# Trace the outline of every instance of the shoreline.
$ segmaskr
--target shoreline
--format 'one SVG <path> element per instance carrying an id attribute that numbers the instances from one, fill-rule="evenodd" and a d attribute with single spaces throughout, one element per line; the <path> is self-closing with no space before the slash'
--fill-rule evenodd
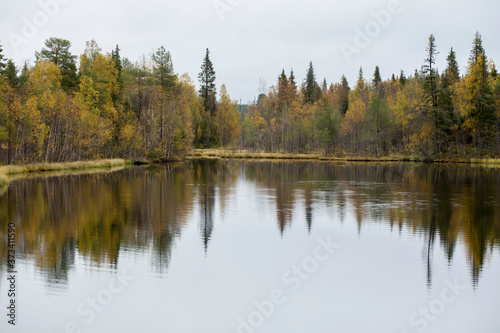
<path id="1" fill-rule="evenodd" d="M 416 158 L 412 158 L 400 156 L 370 157 L 351 156 L 345 157 L 340 157 L 326 156 L 314 153 L 308 154 L 282 153 L 253 152 L 238 150 L 206 149 L 195 149 L 185 155 L 183 159 L 164 160 L 160 159 L 156 160 L 140 159 L 135 160 L 117 159 L 108 159 L 88 161 L 65 162 L 49 163 L 40 163 L 24 165 L 8 165 L 0 166 L 0 188 L 8 186 L 11 180 L 27 175 L 40 173 L 81 171 L 102 170 L 110 170 L 129 166 L 176 162 L 180 162 L 184 160 L 209 159 L 242 160 L 273 160 L 296 161 L 344 162 L 367 162 L 384 163 L 388 162 L 411 163 L 450 164 L 467 164 L 471 166 L 500 167 L 500 159 L 493 159 L 489 158 L 481 159 L 474 158 L 464 159 L 458 159 L 446 158 L 427 161 Z"/>
<path id="2" fill-rule="evenodd" d="M 500 167 L 500 158 L 493 159 L 489 158 L 480 159 L 476 158 L 439 158 L 431 160 L 427 160 L 419 158 L 393 155 L 393 156 L 376 157 L 370 156 L 350 156 L 342 157 L 326 156 L 316 153 L 306 154 L 284 153 L 249 152 L 250 151 L 212 149 L 195 149 L 191 152 L 185 155 L 185 159 L 189 160 L 198 159 L 247 159 L 270 160 L 293 160 L 339 162 L 403 162 L 445 164 L 462 164 L 495 166 Z"/>

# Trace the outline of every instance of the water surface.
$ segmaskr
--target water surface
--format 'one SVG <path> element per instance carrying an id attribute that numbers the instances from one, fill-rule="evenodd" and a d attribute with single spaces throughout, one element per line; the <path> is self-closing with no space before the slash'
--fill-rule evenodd
<path id="1" fill-rule="evenodd" d="M 433 166 L 406 164 L 335 164 L 315 162 L 265 162 L 212 160 L 148 168 L 131 168 L 109 173 L 29 178 L 15 181 L 0 194 L 0 305 L 4 310 L 7 305 L 7 224 L 16 222 L 18 287 L 16 327 L 7 324 L 6 309 L 1 312 L 0 332 L 204 332 L 287 332 L 500 332 L 500 170 L 460 166 Z"/>

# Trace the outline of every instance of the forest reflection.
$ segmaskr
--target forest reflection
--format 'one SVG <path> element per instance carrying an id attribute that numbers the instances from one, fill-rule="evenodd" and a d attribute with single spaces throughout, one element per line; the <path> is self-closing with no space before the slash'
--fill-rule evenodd
<path id="1" fill-rule="evenodd" d="M 258 197 L 276 210 L 277 231 L 284 235 L 291 226 L 292 220 L 305 222 L 309 231 L 314 225 L 314 208 L 322 205 L 343 221 L 349 213 L 356 218 L 358 232 L 363 233 L 363 225 L 370 223 L 386 225 L 396 232 L 404 230 L 425 239 L 428 283 L 432 280 L 432 251 L 437 244 L 450 262 L 459 246 L 467 255 L 473 281 L 476 285 L 490 252 L 500 250 L 500 174 L 498 170 L 460 166 L 397 164 L 336 164 L 316 162 L 237 161 L 200 160 L 187 163 L 148 168 L 132 168 L 110 173 L 31 178 L 16 181 L 0 194 L 0 242 L 2 271 L 6 266 L 6 231 L 8 222 L 17 222 L 17 250 L 24 259 L 32 262 L 46 277 L 49 284 L 67 282 L 68 274 L 74 266 L 77 255 L 84 257 L 88 265 L 116 267 L 121 251 L 152 251 L 152 261 L 159 272 L 167 270 L 174 243 L 188 224 L 197 223 L 205 252 L 210 245 L 213 231 L 217 226 L 215 218 L 216 207 L 223 215 L 238 195 L 238 184 L 242 182 L 252 184 L 257 191 L 264 190 L 267 195 Z"/>

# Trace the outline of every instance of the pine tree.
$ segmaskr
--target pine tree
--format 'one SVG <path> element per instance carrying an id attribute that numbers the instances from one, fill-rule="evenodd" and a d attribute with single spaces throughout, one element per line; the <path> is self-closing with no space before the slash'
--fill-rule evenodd
<path id="1" fill-rule="evenodd" d="M 153 64 L 153 73 L 154 77 L 158 80 L 159 84 L 165 89 L 170 89 L 174 87 L 176 83 L 176 76 L 174 72 L 173 64 L 170 52 L 166 51 L 162 45 L 152 56 Z"/>
<path id="2" fill-rule="evenodd" d="M 40 53 L 36 52 L 35 55 L 37 59 L 47 60 L 54 63 L 60 68 L 62 76 L 61 87 L 66 91 L 75 91 L 79 84 L 76 65 L 76 56 L 71 54 L 69 50 L 71 46 L 71 41 L 53 37 L 45 40 L 45 46 Z"/>

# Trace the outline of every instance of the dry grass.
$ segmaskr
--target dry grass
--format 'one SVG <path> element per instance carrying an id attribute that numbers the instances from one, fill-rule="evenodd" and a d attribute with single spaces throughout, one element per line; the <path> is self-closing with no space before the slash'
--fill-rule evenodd
<path id="1" fill-rule="evenodd" d="M 294 160 L 309 160 L 332 161 L 354 161 L 377 162 L 404 161 L 408 159 L 400 156 L 393 156 L 377 158 L 373 157 L 339 157 L 325 156 L 321 153 L 300 154 L 288 153 L 277 153 L 255 152 L 244 150 L 233 150 L 211 149 L 194 149 L 191 153 L 187 154 L 186 159 L 193 159 L 208 158 L 217 159 L 271 159 Z"/>
<path id="2" fill-rule="evenodd" d="M 475 164 L 483 166 L 494 167 L 500 167 L 500 159 L 496 158 L 487 158 L 483 159 L 471 159 L 470 162 L 471 164 Z"/>
<path id="3" fill-rule="evenodd" d="M 109 169 L 127 166 L 132 164 L 134 162 L 121 159 L 106 159 L 108 160 L 86 161 L 55 163 L 43 163 L 31 164 L 23 166 L 0 166 L 0 186 L 4 186 L 9 184 L 9 178 L 15 175 L 29 174 L 43 172 L 86 170 L 99 169 Z"/>
<path id="4" fill-rule="evenodd" d="M 252 152 L 244 150 L 233 150 L 211 149 L 195 149 L 194 151 L 186 156 L 188 159 L 207 158 L 232 159 L 317 159 L 321 156 L 317 154 L 296 154 L 274 153 L 256 152 Z"/>

